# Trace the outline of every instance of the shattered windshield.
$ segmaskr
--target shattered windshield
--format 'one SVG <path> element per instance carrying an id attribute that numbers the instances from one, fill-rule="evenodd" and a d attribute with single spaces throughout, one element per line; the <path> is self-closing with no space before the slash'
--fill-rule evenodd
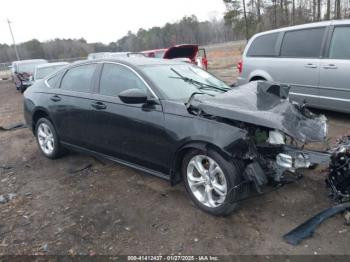
<path id="1" fill-rule="evenodd" d="M 187 101 L 193 93 L 206 93 L 212 95 L 225 92 L 227 90 L 232 89 L 222 81 L 205 71 L 199 68 L 189 64 L 185 64 L 183 65 L 164 65 L 148 66 L 143 68 L 144 73 L 152 80 L 167 99 L 174 100 L 182 100 Z"/>

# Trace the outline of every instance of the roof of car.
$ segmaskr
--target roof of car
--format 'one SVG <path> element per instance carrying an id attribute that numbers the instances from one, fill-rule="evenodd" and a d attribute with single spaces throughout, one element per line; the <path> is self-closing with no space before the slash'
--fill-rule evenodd
<path id="1" fill-rule="evenodd" d="M 19 64 L 28 63 L 43 62 L 47 62 L 47 60 L 43 59 L 33 59 L 29 60 L 24 60 L 14 61 L 13 64 Z"/>
<path id="2" fill-rule="evenodd" d="M 287 27 L 280 28 L 263 32 L 257 34 L 253 37 L 257 37 L 257 36 L 266 34 L 270 33 L 288 31 L 297 30 L 310 28 L 317 27 L 327 26 L 331 25 L 335 25 L 350 24 L 350 19 L 345 19 L 343 20 L 331 20 L 305 24 Z"/>
<path id="3" fill-rule="evenodd" d="M 90 63 L 99 62 L 114 62 L 132 65 L 137 66 L 142 66 L 163 65 L 172 65 L 183 64 L 183 62 L 175 61 L 177 60 L 165 59 L 154 58 L 142 57 L 119 57 L 117 58 L 108 58 L 102 59 L 88 60 L 77 63 L 75 63 L 75 65 L 80 64 Z"/>
<path id="4" fill-rule="evenodd" d="M 44 68 L 58 66 L 63 65 L 67 65 L 70 63 L 64 62 L 57 62 L 53 63 L 46 63 L 37 65 L 36 68 Z"/>

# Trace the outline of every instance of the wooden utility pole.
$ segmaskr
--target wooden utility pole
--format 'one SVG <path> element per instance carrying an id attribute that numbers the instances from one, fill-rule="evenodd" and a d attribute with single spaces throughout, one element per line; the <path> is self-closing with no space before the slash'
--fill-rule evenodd
<path id="1" fill-rule="evenodd" d="M 12 38 L 14 47 L 17 60 L 18 62 L 20 59 L 19 54 L 17 48 L 14 37 L 11 26 L 11 22 L 8 18 L 7 20 L 9 28 Z"/>

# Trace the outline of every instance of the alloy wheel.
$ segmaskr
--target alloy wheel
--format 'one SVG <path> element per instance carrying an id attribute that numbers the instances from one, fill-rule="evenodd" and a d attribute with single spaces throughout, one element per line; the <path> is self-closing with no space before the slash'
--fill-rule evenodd
<path id="1" fill-rule="evenodd" d="M 52 154 L 55 148 L 55 142 L 52 130 L 51 129 L 46 123 L 40 123 L 40 124 L 38 127 L 37 136 L 40 147 L 43 152 L 47 155 L 48 155 Z"/>
<path id="2" fill-rule="evenodd" d="M 225 176 L 221 168 L 217 162 L 208 156 L 204 155 L 195 155 L 189 162 L 187 168 L 187 179 L 189 187 L 191 191 L 197 200 L 204 205 L 208 207 L 214 208 L 218 207 L 223 204 L 226 198 L 227 192 L 227 184 Z"/>

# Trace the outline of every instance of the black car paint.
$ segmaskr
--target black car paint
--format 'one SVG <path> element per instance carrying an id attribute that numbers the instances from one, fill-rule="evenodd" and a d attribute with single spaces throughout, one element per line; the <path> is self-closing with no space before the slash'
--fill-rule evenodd
<path id="1" fill-rule="evenodd" d="M 183 102 L 165 100 L 156 85 L 143 74 L 142 70 L 133 64 L 123 60 L 85 62 L 66 67 L 63 71 L 87 63 L 99 63 L 91 88 L 91 93 L 80 93 L 63 90 L 58 87 L 54 88 L 48 87 L 45 81 L 40 81 L 28 89 L 24 95 L 24 110 L 26 122 L 34 131 L 35 125 L 34 121 L 40 116 L 46 115 L 52 122 L 56 129 L 61 143 L 74 149 L 105 157 L 113 160 L 170 180 L 174 183 L 178 180 L 178 173 L 184 152 L 189 148 L 197 148 L 203 150 L 213 148 L 220 152 L 225 158 L 229 159 L 238 152 L 242 152 L 246 131 L 229 124 L 196 116 L 190 113 Z M 109 97 L 98 94 L 98 84 L 103 62 L 122 64 L 132 69 L 142 77 L 158 98 L 154 99 L 153 94 L 148 95 L 153 98 L 150 103 L 140 104 L 126 104 L 116 97 Z M 106 109 L 97 109 L 92 105 L 97 102 L 104 104 Z"/>

